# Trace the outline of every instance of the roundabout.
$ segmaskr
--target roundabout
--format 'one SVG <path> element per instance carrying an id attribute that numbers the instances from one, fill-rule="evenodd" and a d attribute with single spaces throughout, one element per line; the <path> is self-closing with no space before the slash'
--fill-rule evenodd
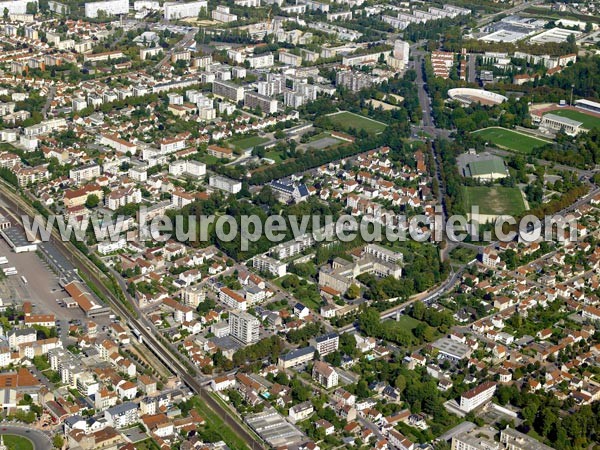
<path id="1" fill-rule="evenodd" d="M 52 442 L 48 436 L 41 431 L 24 426 L 14 424 L 0 423 L 0 437 L 3 442 L 0 442 L 4 446 L 0 446 L 0 450 L 49 450 L 53 448 Z"/>

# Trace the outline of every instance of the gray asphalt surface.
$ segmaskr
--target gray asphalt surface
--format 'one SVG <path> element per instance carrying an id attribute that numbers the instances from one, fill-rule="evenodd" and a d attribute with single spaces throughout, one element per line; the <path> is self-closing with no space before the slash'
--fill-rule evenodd
<path id="1" fill-rule="evenodd" d="M 17 435 L 26 438 L 31 441 L 35 450 L 51 450 L 53 447 L 49 436 L 38 430 L 19 425 L 0 422 L 0 435 Z"/>

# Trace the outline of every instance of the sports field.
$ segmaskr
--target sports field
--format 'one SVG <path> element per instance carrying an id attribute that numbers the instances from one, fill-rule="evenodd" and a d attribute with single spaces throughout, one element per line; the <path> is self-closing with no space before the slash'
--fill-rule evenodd
<path id="1" fill-rule="evenodd" d="M 479 214 L 492 216 L 497 215 L 511 215 L 515 216 L 525 211 L 525 206 L 521 192 L 518 188 L 503 187 L 495 186 L 488 187 L 484 186 L 474 186 L 470 187 L 464 187 L 465 208 L 468 214 L 471 210 L 471 206 L 479 206 Z"/>
<path id="2" fill-rule="evenodd" d="M 237 139 L 230 140 L 229 143 L 239 150 L 243 150 L 257 146 L 265 143 L 269 141 L 269 139 L 263 137 L 255 136 L 251 136 L 249 137 L 244 137 Z"/>
<path id="3" fill-rule="evenodd" d="M 371 119 L 348 111 L 343 111 L 331 114 L 327 116 L 334 124 L 339 126 L 341 129 L 345 130 L 352 128 L 359 130 L 364 130 L 368 133 L 380 133 L 386 128 L 386 124 Z"/>
<path id="4" fill-rule="evenodd" d="M 503 148 L 526 154 L 531 153 L 533 149 L 544 146 L 550 142 L 507 129 L 498 127 L 492 127 L 473 132 L 489 143 L 501 148 Z"/>
<path id="5" fill-rule="evenodd" d="M 583 123 L 583 128 L 588 129 L 596 128 L 600 129 L 600 118 L 582 112 L 576 111 L 569 109 L 557 109 L 549 112 L 559 116 L 578 121 Z"/>

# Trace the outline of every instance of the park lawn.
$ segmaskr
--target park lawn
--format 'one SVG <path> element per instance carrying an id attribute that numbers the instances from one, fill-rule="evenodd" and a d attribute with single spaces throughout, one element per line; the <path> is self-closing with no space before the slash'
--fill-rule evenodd
<path id="1" fill-rule="evenodd" d="M 263 137 L 257 136 L 251 136 L 249 137 L 244 137 L 230 140 L 229 143 L 239 150 L 243 150 L 261 145 L 269 141 L 269 139 Z"/>
<path id="2" fill-rule="evenodd" d="M 407 329 L 412 331 L 414 329 L 422 322 L 410 316 L 406 315 L 401 315 L 399 319 L 396 322 L 399 327 Z"/>
<path id="3" fill-rule="evenodd" d="M 548 144 L 550 142 L 544 140 L 522 134 L 508 129 L 497 127 L 493 127 L 475 131 L 474 133 L 495 146 L 522 153 L 527 154 L 531 153 L 533 149 L 541 147 Z"/>
<path id="4" fill-rule="evenodd" d="M 381 132 L 385 129 L 387 125 L 381 122 L 347 111 L 343 111 L 338 113 L 334 113 L 327 116 L 334 124 L 340 127 L 340 129 L 346 130 L 352 128 L 359 130 L 363 130 L 369 133 L 374 133 L 376 134 Z"/>
<path id="5" fill-rule="evenodd" d="M 3 435 L 4 444 L 7 446 L 8 450 L 33 450 L 33 445 L 31 441 L 26 438 L 19 436 L 7 434 Z"/>
<path id="6" fill-rule="evenodd" d="M 282 160 L 280 151 L 272 150 L 267 152 L 264 155 L 264 157 L 272 160 L 276 162 L 274 163 L 280 163 Z"/>
<path id="7" fill-rule="evenodd" d="M 214 156 L 210 155 L 206 154 L 208 155 L 203 155 L 197 159 L 199 160 L 199 161 L 204 163 L 207 165 L 220 163 L 220 159 Z"/>
<path id="8" fill-rule="evenodd" d="M 525 206 L 521 191 L 517 188 L 494 186 L 489 187 L 485 186 L 474 186 L 470 187 L 464 187 L 465 207 L 468 214 L 471 210 L 471 206 L 479 206 L 479 214 L 488 215 L 510 215 L 517 216 L 525 211 Z"/>
<path id="9" fill-rule="evenodd" d="M 578 121 L 583 123 L 583 128 L 590 130 L 593 128 L 597 128 L 600 129 L 600 118 L 581 112 L 567 109 L 556 110 L 550 111 L 550 113 L 559 116 Z"/>

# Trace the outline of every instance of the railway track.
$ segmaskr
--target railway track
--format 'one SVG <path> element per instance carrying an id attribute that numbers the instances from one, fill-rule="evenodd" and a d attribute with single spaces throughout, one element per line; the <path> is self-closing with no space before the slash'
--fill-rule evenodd
<path id="1" fill-rule="evenodd" d="M 211 396 L 207 389 L 194 378 L 186 367 L 164 347 L 158 338 L 146 329 L 142 323 L 115 295 L 113 291 L 105 285 L 109 278 L 70 242 L 61 240 L 57 230 L 53 229 L 50 241 L 64 257 L 74 265 L 101 293 L 111 308 L 127 321 L 137 328 L 141 335 L 145 346 L 151 351 L 201 399 L 207 406 L 245 442 L 247 446 L 253 449 L 265 449 L 269 448 L 260 440 L 254 436 Z M 0 185 L 0 196 L 13 213 L 21 211 L 26 214 L 32 219 L 38 212 L 15 192 L 3 181 Z"/>

